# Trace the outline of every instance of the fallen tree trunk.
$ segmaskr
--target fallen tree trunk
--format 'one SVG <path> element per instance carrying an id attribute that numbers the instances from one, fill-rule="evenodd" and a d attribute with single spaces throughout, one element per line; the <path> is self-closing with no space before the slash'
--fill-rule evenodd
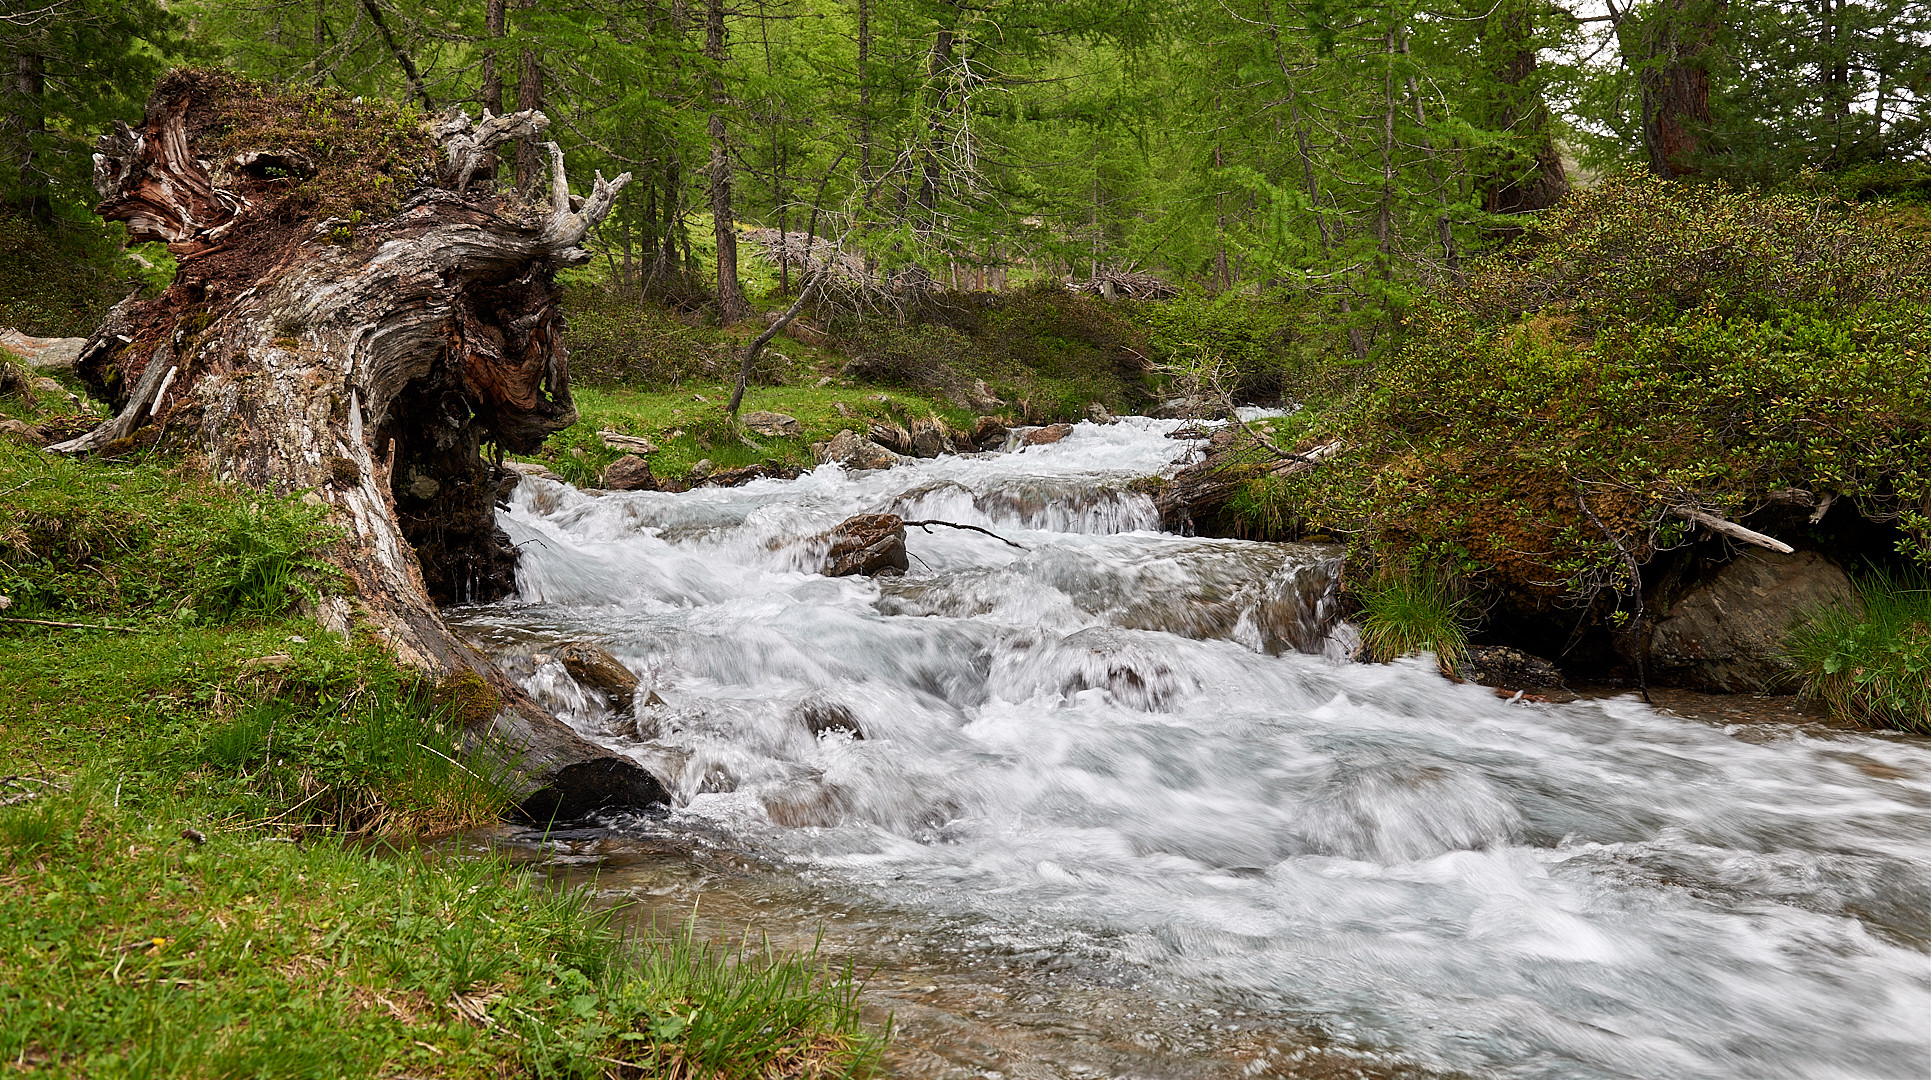
<path id="1" fill-rule="evenodd" d="M 174 435 L 192 441 L 215 477 L 329 506 L 347 538 L 330 556 L 348 576 L 350 596 L 325 600 L 319 615 L 333 630 L 373 632 L 405 663 L 464 693 L 478 728 L 519 757 L 531 814 L 573 816 L 604 805 L 663 801 L 662 787 L 638 766 L 577 736 L 447 630 L 437 603 L 496 599 L 513 589 L 516 552 L 493 520 L 497 493 L 509 474 L 482 454 L 534 451 L 547 435 L 575 422 L 554 271 L 589 259 L 577 245 L 611 207 L 628 174 L 607 182 L 599 175 L 586 199 L 572 197 L 555 143 L 551 197 L 544 206 L 466 189 L 479 157 L 505 139 L 540 132 L 547 122 L 534 112 L 476 122 L 454 110 L 431 122 L 394 105 L 304 91 L 298 99 L 221 72 L 177 71 L 162 79 L 138 128 L 122 124 L 100 140 L 93 162 L 101 216 L 126 223 L 132 241 L 164 241 L 180 263 L 177 278 L 160 297 L 123 304 L 83 350 L 77 373 L 120 411 L 108 425 L 54 449 L 105 452 Z"/>

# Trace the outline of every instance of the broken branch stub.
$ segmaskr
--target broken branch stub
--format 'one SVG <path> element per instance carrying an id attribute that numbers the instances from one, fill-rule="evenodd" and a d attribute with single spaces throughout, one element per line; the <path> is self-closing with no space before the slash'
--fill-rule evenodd
<path id="1" fill-rule="evenodd" d="M 165 240 L 181 259 L 176 280 L 164 294 L 116 307 L 113 330 L 90 341 L 78 374 L 119 410 L 114 420 L 62 447 L 71 451 L 106 449 L 151 424 L 192 439 L 213 475 L 283 495 L 303 492 L 329 506 L 347 539 L 331 554 L 350 579 L 352 599 L 327 601 L 321 616 L 343 630 L 351 618 L 387 642 L 400 660 L 444 682 L 475 672 L 489 686 L 470 716 L 520 753 L 530 793 L 546 811 L 571 816 L 605 803 L 661 800 L 662 788 L 639 768 L 578 737 L 449 632 L 437 603 L 495 599 L 513 589 L 516 552 L 494 521 L 494 496 L 502 475 L 480 453 L 484 443 L 523 453 L 575 421 L 554 269 L 582 258 L 575 246 L 610 210 L 629 174 L 604 182 L 574 210 L 558 152 L 551 204 L 531 207 L 510 196 L 464 190 L 479 154 L 509 138 L 542 131 L 549 121 L 534 110 L 476 123 L 452 115 L 410 126 L 395 107 L 324 95 L 297 100 L 222 72 L 175 71 L 159 83 L 139 127 L 121 124 L 98 142 L 94 164 L 102 217 L 126 223 L 134 240 Z M 323 136 L 303 121 L 317 107 L 338 122 Z"/>

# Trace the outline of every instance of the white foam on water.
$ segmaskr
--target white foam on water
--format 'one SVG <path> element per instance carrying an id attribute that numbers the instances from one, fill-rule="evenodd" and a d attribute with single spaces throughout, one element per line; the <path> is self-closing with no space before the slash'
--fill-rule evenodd
<path id="1" fill-rule="evenodd" d="M 867 474 L 826 466 L 792 483 L 591 498 L 547 481 L 524 481 L 504 522 L 523 550 L 520 600 L 461 615 L 476 630 L 598 640 L 657 687 L 667 705 L 612 719 L 547 664 L 529 686 L 582 729 L 664 774 L 680 802 L 672 814 L 890 903 L 1024 935 L 1026 927 L 1084 931 L 1122 959 L 1298 1017 L 1344 1042 L 1384 1047 L 1425 1065 L 1504 1076 L 1853 1077 L 1931 1074 L 1931 747 L 1924 739 L 1791 730 L 1753 737 L 1657 713 L 1633 698 L 1526 708 L 1441 679 L 1428 660 L 1353 666 L 1317 656 L 1332 608 L 1333 550 L 1166 536 L 1130 480 L 1166 469 L 1185 446 L 1162 437 L 1174 424 L 1135 418 L 1015 454 L 943 459 Z M 848 515 L 885 510 L 984 526 L 1026 548 L 956 529 L 910 530 L 911 571 L 901 579 L 821 578 L 826 531 Z M 829 703 L 847 708 L 865 736 L 812 738 L 799 716 Z"/>

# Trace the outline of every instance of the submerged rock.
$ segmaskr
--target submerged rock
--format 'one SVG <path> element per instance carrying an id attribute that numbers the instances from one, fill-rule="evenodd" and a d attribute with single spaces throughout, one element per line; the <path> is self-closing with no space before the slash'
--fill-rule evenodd
<path id="1" fill-rule="evenodd" d="M 1784 640 L 1795 618 L 1809 610 L 1832 604 L 1857 605 L 1857 597 L 1846 572 L 1828 558 L 1812 550 L 1784 554 L 1752 548 L 1685 592 L 1656 624 L 1650 640 L 1647 660 L 1652 678 L 1723 692 L 1752 692 L 1784 688 L 1794 668 L 1783 655 Z"/>
<path id="2" fill-rule="evenodd" d="M 894 514 L 865 514 L 848 518 L 833 529 L 823 572 L 826 576 L 874 575 L 884 573 L 903 573 L 910 566 L 906 550 L 903 518 Z"/>
<path id="3" fill-rule="evenodd" d="M 821 737 L 830 734 L 845 734 L 862 741 L 865 737 L 861 727 L 848 706 L 821 696 L 807 699 L 794 708 L 791 714 L 792 720 L 800 724 L 814 736 Z"/>
<path id="4" fill-rule="evenodd" d="M 557 649 L 556 657 L 570 675 L 585 687 L 603 693 L 611 699 L 613 708 L 619 713 L 633 712 L 638 677 L 601 646 L 588 642 L 571 642 Z"/>

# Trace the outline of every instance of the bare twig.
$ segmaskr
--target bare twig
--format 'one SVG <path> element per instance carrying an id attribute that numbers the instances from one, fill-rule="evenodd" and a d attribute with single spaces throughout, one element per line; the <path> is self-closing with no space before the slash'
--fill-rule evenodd
<path id="1" fill-rule="evenodd" d="M 930 526 L 937 526 L 976 532 L 993 537 L 1008 545 L 1023 551 L 1030 550 L 1023 546 L 982 527 L 933 519 L 934 520 L 907 520 L 902 523 L 908 527 L 919 527 L 928 532 Z"/>

